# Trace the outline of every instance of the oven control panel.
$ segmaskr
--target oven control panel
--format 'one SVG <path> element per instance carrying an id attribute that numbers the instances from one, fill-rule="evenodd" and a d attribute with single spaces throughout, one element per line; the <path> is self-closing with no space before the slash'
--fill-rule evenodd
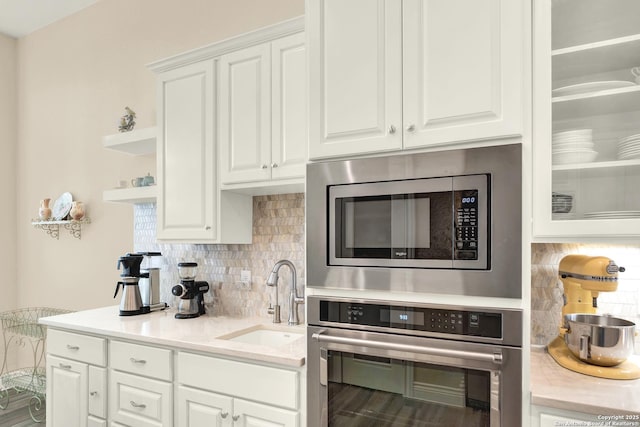
<path id="1" fill-rule="evenodd" d="M 334 301 L 322 300 L 320 304 L 320 321 L 367 326 L 374 326 L 395 329 L 484 337 L 502 339 L 502 314 L 482 311 L 455 310 L 421 307 L 412 307 L 396 305 L 385 305 L 365 303 Z"/>

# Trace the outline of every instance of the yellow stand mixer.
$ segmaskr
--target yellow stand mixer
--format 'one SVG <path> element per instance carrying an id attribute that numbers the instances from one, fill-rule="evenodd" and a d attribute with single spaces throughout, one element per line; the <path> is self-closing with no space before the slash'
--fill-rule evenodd
<path id="1" fill-rule="evenodd" d="M 549 353 L 558 364 L 570 370 L 584 374 L 603 378 L 616 379 L 635 379 L 640 378 L 640 367 L 628 360 L 616 366 L 599 366 L 584 362 L 575 356 L 568 347 L 564 337 L 566 330 L 564 322 L 565 315 L 578 313 L 585 314 L 597 314 L 597 299 L 600 292 L 612 292 L 617 290 L 618 282 L 618 272 L 624 272 L 624 268 L 616 265 L 611 259 L 602 256 L 568 255 L 561 260 L 559 266 L 559 274 L 564 290 L 564 305 L 562 309 L 562 318 L 559 335 L 547 347 Z"/>

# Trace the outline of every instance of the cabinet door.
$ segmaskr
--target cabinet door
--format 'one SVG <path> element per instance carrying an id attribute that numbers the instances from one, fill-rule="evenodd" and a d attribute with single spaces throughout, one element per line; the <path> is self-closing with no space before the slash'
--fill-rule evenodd
<path id="1" fill-rule="evenodd" d="M 300 33 L 273 41 L 271 45 L 272 81 L 272 118 L 271 179 L 295 178 L 304 177 L 307 158 L 307 99 L 306 60 L 305 37 L 304 33 Z"/>
<path id="2" fill-rule="evenodd" d="M 234 407 L 233 411 L 234 415 L 234 426 L 247 427 L 298 427 L 300 424 L 298 412 L 291 411 L 266 405 L 251 402 L 239 399 L 234 399 Z"/>
<path id="3" fill-rule="evenodd" d="M 640 78 L 636 79 L 632 71 L 640 64 L 637 53 L 640 36 L 640 2 L 629 0 L 620 1 L 612 8 L 608 2 L 571 0 L 564 1 L 538 0 L 534 8 L 534 64 L 533 189 L 533 233 L 537 241 L 573 240 L 597 237 L 614 238 L 626 241 L 640 233 Z"/>
<path id="4" fill-rule="evenodd" d="M 232 398 L 214 393 L 204 391 L 182 386 L 179 386 L 177 403 L 178 413 L 178 425 L 184 427 L 220 427 L 224 425 L 230 425 L 232 421 Z"/>
<path id="5" fill-rule="evenodd" d="M 311 159 L 394 150 L 402 148 L 402 65 L 402 2 L 398 0 L 308 0 L 306 4 L 309 66 L 309 155 Z"/>
<path id="6" fill-rule="evenodd" d="M 107 417 L 107 369 L 93 366 L 89 366 L 88 371 L 88 413 L 97 417 L 103 418 Z"/>
<path id="7" fill-rule="evenodd" d="M 47 387 L 46 423 L 47 427 L 82 427 L 87 426 L 88 412 L 88 365 L 83 363 L 57 357 L 49 354 L 46 362 L 47 380 L 46 389 Z"/>
<path id="8" fill-rule="evenodd" d="M 271 143 L 270 89 L 271 85 L 270 52 L 270 44 L 266 43 L 223 55 L 219 61 L 220 78 L 219 83 L 219 129 L 221 180 L 223 184 L 270 179 Z"/>
<path id="9" fill-rule="evenodd" d="M 216 188 L 214 137 L 214 66 L 213 59 L 189 65 L 160 74 L 158 80 L 158 124 L 159 128 L 157 157 L 158 163 L 158 183 L 159 189 L 157 207 L 157 239 L 173 239 L 197 241 L 210 241 L 216 238 Z"/>
<path id="10" fill-rule="evenodd" d="M 409 148 L 460 141 L 497 138 L 522 134 L 523 98 L 523 55 L 525 30 L 522 1 L 504 0 L 404 0 L 403 5 L 403 37 L 404 147 Z"/>

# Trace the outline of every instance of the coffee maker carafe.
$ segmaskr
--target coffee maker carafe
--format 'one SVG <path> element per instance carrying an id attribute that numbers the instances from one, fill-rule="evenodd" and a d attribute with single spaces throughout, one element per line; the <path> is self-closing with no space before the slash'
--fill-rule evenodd
<path id="1" fill-rule="evenodd" d="M 168 307 L 166 303 L 160 301 L 160 268 L 157 263 L 152 260 L 160 260 L 163 255 L 159 252 L 140 252 L 139 254 L 144 256 L 146 262 L 141 269 L 139 287 L 142 300 L 142 309 L 143 313 L 147 313 L 151 311 L 162 310 Z"/>
<path id="2" fill-rule="evenodd" d="M 114 297 L 115 299 L 121 284 L 122 286 L 122 293 L 119 311 L 120 316 L 128 316 L 142 314 L 142 300 L 138 284 L 141 276 L 140 267 L 144 256 L 140 254 L 133 254 L 129 253 L 118 258 L 117 269 L 122 267 L 121 280 L 117 282 Z"/>
<path id="3" fill-rule="evenodd" d="M 172 288 L 172 294 L 180 298 L 178 311 L 175 315 L 175 319 L 183 319 L 194 318 L 199 316 L 205 314 L 204 298 L 203 294 L 209 291 L 209 283 L 205 281 L 195 281 L 197 269 L 197 263 L 193 262 L 183 262 L 178 264 L 178 271 L 180 278 L 180 283 Z"/>

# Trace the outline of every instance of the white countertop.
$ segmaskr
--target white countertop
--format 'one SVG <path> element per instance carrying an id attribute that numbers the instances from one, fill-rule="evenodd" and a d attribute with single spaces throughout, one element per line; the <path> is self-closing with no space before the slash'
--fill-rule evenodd
<path id="1" fill-rule="evenodd" d="M 236 318 L 204 315 L 193 319 L 174 319 L 175 309 L 169 309 L 136 316 L 119 316 L 119 306 L 111 306 L 59 315 L 40 319 L 40 323 L 51 327 L 83 333 L 93 334 L 182 349 L 209 353 L 213 355 L 222 355 L 287 366 L 299 367 L 304 365 L 306 352 L 306 329 L 304 325 L 290 327 L 285 324 L 275 324 L 264 318 Z M 267 346 L 247 344 L 218 338 L 238 331 L 258 326 L 305 334 L 302 338 L 277 348 Z"/>
<path id="2" fill-rule="evenodd" d="M 601 415 L 640 414 L 640 380 L 621 380 L 603 379 L 574 372 L 559 365 L 546 351 L 544 347 L 535 347 L 531 353 L 531 404 L 572 411 Z M 631 360 L 640 365 L 640 357 L 632 356 Z"/>

